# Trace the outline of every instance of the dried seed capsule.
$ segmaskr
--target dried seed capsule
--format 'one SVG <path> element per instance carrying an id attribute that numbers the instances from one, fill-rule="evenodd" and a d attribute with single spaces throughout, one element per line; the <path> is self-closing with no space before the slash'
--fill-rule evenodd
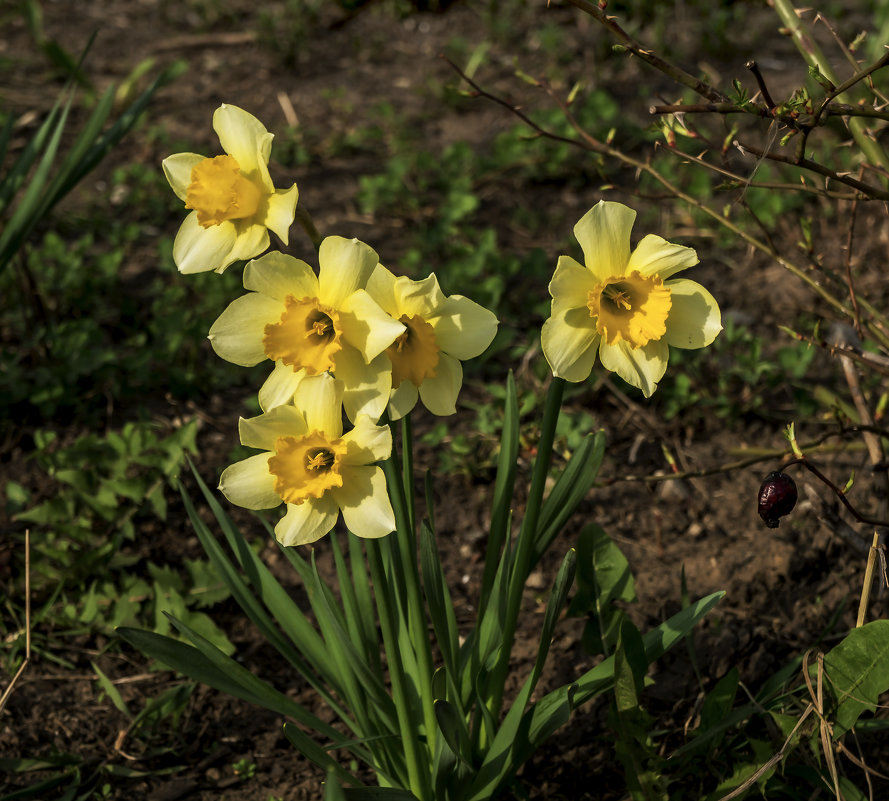
<path id="1" fill-rule="evenodd" d="M 796 485 L 793 479 L 785 473 L 775 471 L 768 474 L 761 485 L 758 496 L 758 511 L 760 516 L 769 528 L 777 528 L 779 524 L 779 519 L 791 512 L 797 502 L 798 494 Z"/>

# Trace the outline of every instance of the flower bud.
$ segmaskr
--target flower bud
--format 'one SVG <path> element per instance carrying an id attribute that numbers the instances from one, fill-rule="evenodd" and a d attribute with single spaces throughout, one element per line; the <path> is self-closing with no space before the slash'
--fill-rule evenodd
<path id="1" fill-rule="evenodd" d="M 773 471 L 766 476 L 760 487 L 758 497 L 758 511 L 760 516 L 769 528 L 777 528 L 779 524 L 779 519 L 792 511 L 797 501 L 798 495 L 796 484 L 792 478 L 783 472 Z"/>

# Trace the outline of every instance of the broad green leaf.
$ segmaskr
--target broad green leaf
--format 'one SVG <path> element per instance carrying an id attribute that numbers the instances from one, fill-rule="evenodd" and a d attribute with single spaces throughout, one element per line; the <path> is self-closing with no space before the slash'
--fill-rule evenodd
<path id="1" fill-rule="evenodd" d="M 420 558 L 425 596 L 436 640 L 441 651 L 444 663 L 450 675 L 456 675 L 459 649 L 458 632 L 454 607 L 445 575 L 441 565 L 436 541 L 428 520 L 424 519 L 421 524 L 420 539 Z"/>
<path id="2" fill-rule="evenodd" d="M 298 727 L 287 721 L 284 725 L 284 733 L 286 737 L 295 748 L 307 758 L 323 770 L 330 776 L 332 774 L 341 780 L 354 784 L 362 784 L 362 782 L 347 771 L 322 747 Z"/>
<path id="3" fill-rule="evenodd" d="M 600 431 L 585 438 L 581 446 L 577 449 L 560 475 L 542 506 L 534 543 L 534 550 L 531 567 L 537 562 L 562 530 L 582 499 L 586 496 L 595 480 L 604 455 L 605 434 Z"/>
<path id="4" fill-rule="evenodd" d="M 577 543 L 578 559 L 577 591 L 568 610 L 570 616 L 584 616 L 592 612 L 583 635 L 585 644 L 591 652 L 607 654 L 612 651 L 616 642 L 623 614 L 621 610 L 614 605 L 614 601 L 632 602 L 636 600 L 634 580 L 628 562 L 618 547 L 600 526 L 590 523 L 581 530 Z"/>
<path id="5" fill-rule="evenodd" d="M 873 621 L 853 630 L 824 657 L 825 685 L 830 691 L 835 703 L 833 739 L 837 740 L 854 725 L 864 710 L 875 710 L 880 695 L 889 689 L 889 620 L 883 619 Z"/>

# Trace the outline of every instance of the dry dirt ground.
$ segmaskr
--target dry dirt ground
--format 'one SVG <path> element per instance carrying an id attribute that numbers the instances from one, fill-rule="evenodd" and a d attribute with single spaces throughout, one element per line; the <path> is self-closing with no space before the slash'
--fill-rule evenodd
<path id="1" fill-rule="evenodd" d="M 534 650 L 541 594 L 582 522 L 595 519 L 619 542 L 635 573 L 639 600 L 631 615 L 643 631 L 680 609 L 680 571 L 694 596 L 725 589 L 725 600 L 697 632 L 693 652 L 707 689 L 734 664 L 747 686 L 755 687 L 792 657 L 817 644 L 839 605 L 846 603 L 835 632 L 853 624 L 864 558 L 829 530 L 806 502 L 778 530 L 766 530 L 757 517 L 755 499 L 761 476 L 778 465 L 770 462 L 679 483 L 617 480 L 668 470 L 662 450 L 666 447 L 685 471 L 731 463 L 745 447 L 782 447 L 781 429 L 792 409 L 780 387 L 769 398 L 769 414 L 726 422 L 702 415 L 665 422 L 646 404 L 603 380 L 572 395 L 570 405 L 590 409 L 609 437 L 601 484 L 582 505 L 580 519 L 557 543 L 528 594 L 528 612 L 515 657 L 519 676 Z M 47 35 L 76 53 L 97 30 L 87 68 L 100 84 L 120 80 L 148 56 L 160 66 L 181 58 L 189 66 L 184 76 L 160 92 L 150 110 L 150 123 L 167 131 L 170 141 L 190 140 L 198 151 L 213 151 L 211 113 L 222 101 L 248 108 L 273 131 L 284 128 L 292 107 L 301 126 L 321 131 L 359 126 L 373 105 L 385 100 L 406 117 L 422 120 L 428 145 L 442 147 L 460 139 L 480 148 L 515 121 L 503 109 L 476 99 L 445 100 L 435 87 L 455 79 L 438 55 L 458 36 L 474 44 L 485 27 L 474 3 L 457 3 L 443 12 L 398 15 L 373 7 L 349 16 L 330 3 L 290 63 L 256 37 L 258 11 L 253 3 L 146 0 L 68 0 L 42 4 Z M 0 720 L 0 756 L 45 756 L 54 750 L 147 773 L 110 783 L 109 797 L 169 801 L 176 799 L 250 801 L 317 799 L 322 778 L 283 738 L 280 717 L 199 687 L 176 730 L 165 730 L 178 771 L 165 776 L 166 756 L 145 757 L 122 735 L 127 720 L 99 695 L 89 661 L 94 658 L 130 701 L 150 697 L 177 680 L 170 672 L 151 672 L 145 658 L 128 648 L 106 650 L 102 637 L 58 639 L 73 672 L 40 658 L 31 665 Z M 669 237 L 698 246 L 702 263 L 692 276 L 712 289 L 725 312 L 749 321 L 756 334 L 774 339 L 776 323 L 814 307 L 811 298 L 782 271 L 741 248 L 727 249 L 691 230 L 670 230 Z M 608 706 L 603 700 L 580 714 L 531 760 L 522 773 L 532 799 L 606 799 L 623 797 L 623 778 L 609 747 Z M 299 182 L 301 204 L 312 212 L 320 230 L 368 240 L 395 265 L 404 241 L 404 221 L 362 214 L 354 202 L 358 176 L 378 168 L 368 155 L 345 153 L 320 164 L 277 170 L 278 177 Z M 609 51 L 603 33 L 570 9 L 546 9 L 543 2 L 533 15 L 520 14 L 514 31 L 492 47 L 477 77 L 527 98 L 529 88 L 512 78 L 514 49 L 523 52 L 522 69 L 538 75 L 549 68 L 546 54 L 527 47 L 534 14 L 563 29 L 565 52 L 559 86 L 569 86 L 574 76 L 596 75 L 596 57 Z M 438 476 L 442 550 L 461 619 L 470 620 L 480 568 L 491 477 Z M 481 213 L 496 221 L 498 211 L 515 203 L 562 221 L 548 241 L 533 241 L 520 229 L 502 232 L 512 249 L 540 246 L 555 256 L 554 244 L 602 194 L 593 187 L 511 186 L 507 193 L 491 188 Z M 59 89 L 19 16 L 4 18 L 0 46 L 7 70 L 0 95 L 15 113 L 46 110 Z M 696 717 L 700 694 L 689 649 L 679 646 L 652 668 L 653 686 L 645 697 L 647 710 L 678 735 Z M 235 439 L 234 423 L 244 392 L 203 403 L 199 467 L 206 477 L 221 469 Z M 241 620 L 233 603 L 214 613 L 236 644 L 243 663 L 311 705 L 311 695 L 291 682 L 284 666 Z M 174 505 L 167 526 L 146 529 L 139 556 L 197 557 L 201 552 L 181 509 Z M 548 685 L 567 680 L 593 663 L 579 645 L 580 621 L 566 621 L 554 645 Z M 638 68 L 611 69 L 612 88 L 642 125 L 660 79 L 648 74 L 651 92 L 640 93 Z M 158 164 L 165 154 L 143 128 L 110 161 Z M 156 236 L 153 231 L 127 259 L 133 277 L 156 268 Z M 873 211 L 860 247 L 885 254 L 886 218 Z M 741 44 L 736 51 L 709 57 L 708 70 L 738 75 L 747 56 Z M 20 444 L 2 455 L 7 473 L 34 477 Z M 864 468 L 865 456 L 853 453 L 829 464 L 836 477 Z M 889 769 L 889 743 L 868 745 L 872 767 Z M 257 766 L 246 782 L 233 774 L 232 765 L 242 758 Z M 183 410 L 164 405 L 159 392 L 157 414 L 173 417 Z M 435 453 L 420 452 L 418 466 L 436 468 Z M 886 599 L 878 596 L 872 614 L 886 615 Z M 828 379 L 835 374 L 824 356 L 819 369 Z M 329 564 L 330 552 L 321 542 L 317 558 Z M 179 221 L 172 218 L 163 234 L 172 235 Z M 116 407 L 116 420 L 127 419 L 128 409 Z M 101 174 L 87 188 L 98 193 Z M 6 571 L 15 563 L 5 549 Z"/>

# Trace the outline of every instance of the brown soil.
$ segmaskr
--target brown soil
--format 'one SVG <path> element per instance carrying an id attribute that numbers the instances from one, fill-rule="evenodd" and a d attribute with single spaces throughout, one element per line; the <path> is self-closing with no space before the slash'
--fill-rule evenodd
<path id="1" fill-rule="evenodd" d="M 701 698 L 695 668 L 708 689 L 734 665 L 746 686 L 755 688 L 790 659 L 817 644 L 827 648 L 853 622 L 865 559 L 822 522 L 804 490 L 826 499 L 827 489 L 799 473 L 802 504 L 778 530 L 767 530 L 757 517 L 755 498 L 761 478 L 776 462 L 679 482 L 623 481 L 669 470 L 663 450 L 671 452 L 681 470 L 701 470 L 734 461 L 738 448 L 783 446 L 781 430 L 793 412 L 789 394 L 778 388 L 768 400 L 768 413 L 724 422 L 704 412 L 663 421 L 655 408 L 605 378 L 572 393 L 568 405 L 591 411 L 609 439 L 600 482 L 534 576 L 515 656 L 517 676 L 523 676 L 535 653 L 541 600 L 561 558 L 584 521 L 595 520 L 619 543 L 634 571 L 639 599 L 630 614 L 643 631 L 679 610 L 682 572 L 692 596 L 726 590 L 724 602 L 697 630 L 693 648 L 678 647 L 653 667 L 644 703 L 661 727 L 676 733 L 664 741 L 668 750 L 681 744 L 684 725 L 695 725 Z M 396 15 L 373 5 L 349 18 L 334 3 L 324 7 L 289 66 L 256 32 L 258 13 L 282 13 L 284 5 L 244 2 L 72 1 L 42 4 L 47 34 L 75 54 L 97 30 L 86 68 L 100 86 L 123 79 L 146 57 L 160 66 L 182 58 L 189 71 L 157 95 L 147 122 L 102 170 L 138 159 L 157 166 L 172 141 L 209 153 L 215 146 L 209 121 L 220 101 L 240 105 L 258 116 L 272 131 L 285 129 L 289 102 L 305 130 L 344 134 L 363 124 L 382 100 L 422 126 L 427 145 L 442 147 L 459 139 L 481 149 L 516 120 L 501 108 L 434 88 L 457 80 L 438 54 L 462 36 L 470 53 L 485 27 L 473 3 L 457 4 L 443 12 Z M 54 651 L 36 654 L 0 719 L 0 753 L 4 758 L 75 754 L 84 760 L 84 775 L 100 763 L 138 772 L 136 776 L 109 780 L 108 799 L 265 801 L 320 798 L 322 776 L 288 745 L 278 716 L 199 687 L 178 725 L 160 728 L 151 743 L 126 737 L 127 719 L 99 692 L 90 663 L 97 663 L 134 707 L 180 680 L 169 672 L 151 670 L 144 656 L 96 635 L 41 631 L 38 621 L 34 638 Z M 661 232 L 698 248 L 702 264 L 692 276 L 712 289 L 726 314 L 748 322 L 756 334 L 775 339 L 775 324 L 814 309 L 811 296 L 778 267 L 738 247 L 729 250 L 697 233 L 674 204 L 663 204 Z M 612 752 L 607 701 L 598 701 L 579 715 L 527 764 L 522 776 L 533 799 L 608 799 L 624 797 L 624 778 Z M 397 265 L 406 243 L 405 220 L 362 214 L 354 201 L 359 177 L 379 168 L 374 154 L 344 152 L 321 163 L 277 171 L 278 182 L 298 181 L 301 201 L 323 232 L 355 236 L 374 245 L 386 264 Z M 605 35 L 573 11 L 543 8 L 521 15 L 488 54 L 478 77 L 524 101 L 539 104 L 545 99 L 512 76 L 512 55 L 521 52 L 521 69 L 539 75 L 552 68 L 552 57 L 526 44 L 539 17 L 562 29 L 567 55 L 553 72 L 556 90 L 564 92 L 579 76 L 596 76 L 596 59 L 609 58 Z M 436 475 L 440 542 L 460 621 L 473 619 L 492 476 Z M 549 236 L 512 228 L 499 233 L 514 253 L 539 245 L 554 257 L 575 220 L 602 195 L 593 177 L 581 187 L 517 186 L 505 175 L 503 188 L 489 187 L 480 213 L 492 224 L 515 203 L 554 219 Z M 46 111 L 60 87 L 18 16 L 10 16 L 0 37 L 0 57 L 5 63 L 4 101 L 15 113 Z M 189 410 L 150 398 L 157 416 L 170 420 L 188 412 L 202 418 L 198 469 L 212 477 L 227 463 L 246 392 L 240 388 Z M 308 705 L 315 702 L 228 602 L 214 611 L 246 666 Z M 198 558 L 201 552 L 182 509 L 173 502 L 168 524 L 147 523 L 135 552 L 140 558 Z M 543 689 L 568 680 L 594 663 L 580 646 L 581 621 L 564 621 L 555 642 Z M 646 125 L 650 97 L 638 95 L 640 75 L 651 82 L 653 97 L 661 80 L 633 65 L 608 69 L 609 88 L 626 102 L 627 114 Z M 53 490 L 25 458 L 24 433 L 10 434 L 0 471 L 42 494 Z M 872 486 L 864 454 L 853 452 L 826 465 L 839 484 L 856 469 L 855 497 L 866 508 Z M 885 252 L 886 219 L 871 211 L 862 212 L 861 252 Z M 129 254 L 127 268 L 135 278 L 156 267 L 156 230 Z M 700 57 L 713 72 L 740 76 L 748 52 Z M 889 743 L 864 743 L 866 760 L 877 770 L 889 769 Z M 818 381 L 835 382 L 838 374 L 825 355 L 816 357 Z M 256 765 L 255 775 L 244 781 L 231 768 L 241 758 Z M 418 468 L 439 469 L 434 450 L 418 453 Z M 6 575 L 19 562 L 8 543 L 0 549 Z M 320 565 L 329 570 L 330 550 L 323 542 L 316 548 Z M 451 431 L 466 430 L 473 418 L 463 411 Z M 301 256 L 307 242 L 295 234 L 289 251 Z M 102 174 L 88 179 L 85 194 L 98 193 Z M 885 595 L 874 602 L 873 616 L 886 615 Z M 113 425 L 136 411 L 116 406 Z M 531 387 L 534 373 L 525 366 L 517 377 Z M 484 378 L 496 381 L 501 365 L 488 365 Z M 180 220 L 171 218 L 162 234 L 172 236 Z M 466 390 L 487 401 L 480 383 Z M 274 564 L 277 551 L 268 545 L 263 554 Z M 23 785 L 12 776 L 0 791 Z M 839 620 L 821 642 L 841 604 Z"/>

